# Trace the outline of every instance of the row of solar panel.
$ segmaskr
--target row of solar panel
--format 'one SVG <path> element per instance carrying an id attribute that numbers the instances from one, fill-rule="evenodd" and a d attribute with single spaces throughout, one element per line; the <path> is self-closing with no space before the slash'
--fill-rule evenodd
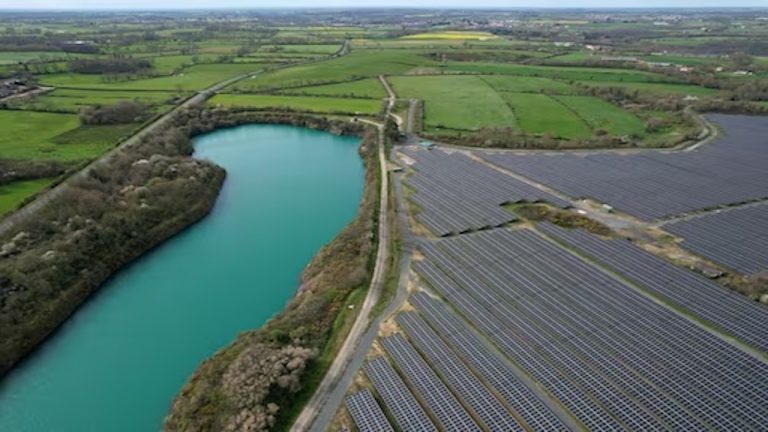
<path id="1" fill-rule="evenodd" d="M 723 127 L 725 135 L 716 142 L 688 152 L 670 152 L 648 151 L 629 154 L 604 153 L 586 154 L 550 154 L 520 155 L 477 152 L 478 155 L 493 163 L 558 190 L 574 198 L 591 198 L 611 205 L 617 209 L 645 220 L 654 220 L 702 209 L 768 197 L 768 118 L 744 116 L 712 115 L 712 119 Z"/>
<path id="2" fill-rule="evenodd" d="M 461 430 L 522 431 L 527 430 L 566 431 L 570 429 L 527 387 L 517 378 L 511 367 L 489 349 L 478 336 L 467 329 L 466 323 L 462 323 L 438 302 L 419 292 L 411 299 L 421 313 L 408 312 L 398 315 L 397 322 L 409 337 L 399 333 L 381 339 L 382 346 L 397 368 L 392 367 L 384 357 L 378 357 L 366 363 L 364 369 L 391 416 L 392 422 L 405 431 L 432 430 L 437 424 L 441 430 Z M 380 425 L 388 420 L 369 391 L 362 391 L 346 398 L 346 405 L 360 431 L 388 430 Z M 437 333 L 447 328 L 453 328 L 450 333 Z"/>
<path id="3" fill-rule="evenodd" d="M 684 238 L 683 247 L 697 254 L 743 274 L 752 274 L 768 270 L 768 204 L 727 210 L 664 225 L 663 229 Z"/>
<path id="4" fill-rule="evenodd" d="M 569 203 L 507 175 L 486 166 L 460 153 L 449 154 L 441 150 L 427 150 L 420 148 L 406 148 L 401 151 L 416 162 L 414 166 L 415 170 L 406 181 L 415 191 L 410 198 L 421 210 L 415 217 L 435 234 L 441 236 L 503 225 L 516 219 L 512 214 L 502 209 L 500 205 L 512 202 L 529 202 L 546 201 L 561 207 L 567 207 Z"/>
<path id="5" fill-rule="evenodd" d="M 768 319 L 768 308 L 726 289 L 707 279 L 678 267 L 651 253 L 644 250 L 625 240 L 605 240 L 581 230 L 567 230 L 548 223 L 543 223 L 538 226 L 542 231 L 571 247 L 618 272 L 654 295 L 708 322 L 726 332 L 764 351 L 768 351 L 768 333 L 764 330 Z"/>
<path id="6" fill-rule="evenodd" d="M 426 259 L 415 265 L 416 270 L 469 321 L 495 343 L 497 347 L 556 398 L 570 413 L 590 429 L 609 430 L 736 430 L 764 430 L 768 422 L 768 393 L 768 366 L 668 309 L 661 306 L 582 259 L 529 230 L 498 229 L 424 244 L 422 248 Z"/>

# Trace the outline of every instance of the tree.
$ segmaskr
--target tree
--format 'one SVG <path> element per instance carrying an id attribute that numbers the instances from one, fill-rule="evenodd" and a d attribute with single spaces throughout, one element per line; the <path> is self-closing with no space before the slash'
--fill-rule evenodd
<path id="1" fill-rule="evenodd" d="M 742 68 L 749 66 L 754 62 L 754 58 L 750 55 L 743 52 L 736 52 L 729 57 L 734 66 Z"/>

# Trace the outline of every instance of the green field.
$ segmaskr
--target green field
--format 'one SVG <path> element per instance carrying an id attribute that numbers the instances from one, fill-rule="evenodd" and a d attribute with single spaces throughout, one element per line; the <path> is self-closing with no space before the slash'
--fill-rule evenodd
<path id="1" fill-rule="evenodd" d="M 67 111 L 75 113 L 84 106 L 103 105 L 113 104 L 122 100 L 134 100 L 156 108 L 156 111 L 163 111 L 169 109 L 177 96 L 176 93 L 156 91 L 128 91 L 106 90 L 87 90 L 62 88 L 37 96 L 33 99 L 15 102 L 15 106 L 24 109 L 46 111 Z"/>
<path id="2" fill-rule="evenodd" d="M 337 44 L 291 44 L 289 45 L 266 45 L 261 47 L 257 52 L 268 52 L 291 53 L 299 53 L 320 54 L 329 55 L 338 51 L 342 47 Z"/>
<path id="3" fill-rule="evenodd" d="M 631 113 L 602 100 L 593 97 L 585 96 L 557 96 L 556 98 L 573 110 L 594 129 L 601 129 L 615 136 L 633 135 L 640 136 L 644 134 L 645 130 L 645 125 L 638 117 Z"/>
<path id="4" fill-rule="evenodd" d="M 63 133 L 76 129 L 79 125 L 79 118 L 75 115 L 17 111 L 0 111 L 0 127 L 4 131 L 0 136 L 0 158 L 20 159 L 25 158 L 66 158 L 65 152 L 58 151 L 57 146 L 52 142 L 53 138 Z"/>
<path id="5" fill-rule="evenodd" d="M 411 77 L 393 77 L 389 78 L 399 98 L 416 98 L 424 100 L 425 126 L 429 129 L 452 129 L 475 130 L 488 126 L 513 126 L 515 122 L 515 117 L 503 99 L 491 87 L 478 77 L 472 76 L 415 76 Z"/>
<path id="6" fill-rule="evenodd" d="M 213 62 L 215 55 L 204 54 L 202 55 L 173 55 L 155 56 L 151 57 L 153 74 L 162 75 L 169 75 L 178 69 L 187 66 L 191 66 L 197 61 L 198 63 Z"/>
<path id="7" fill-rule="evenodd" d="M 559 102 L 551 97 L 543 94 L 515 93 L 509 92 L 502 95 L 514 112 L 521 130 L 529 134 L 542 135 L 548 133 L 554 137 L 569 139 L 574 138 L 586 138 L 591 136 L 591 129 L 587 124 L 569 109 Z"/>
<path id="8" fill-rule="evenodd" d="M 668 81 L 669 79 L 661 75 L 649 72 L 623 69 L 580 67 L 539 66 L 515 64 L 472 62 L 450 62 L 439 65 L 442 70 L 456 72 L 468 72 L 482 74 L 495 74 L 510 75 L 533 76 L 581 81 L 647 82 L 660 81 Z"/>
<path id="9" fill-rule="evenodd" d="M 485 32 L 461 31 L 444 31 L 438 32 L 421 33 L 404 36 L 401 39 L 422 40 L 426 39 L 429 40 L 487 40 L 499 38 L 497 36 L 491 33 Z"/>
<path id="10" fill-rule="evenodd" d="M 273 108 L 324 113 L 365 114 L 370 115 L 375 115 L 381 110 L 382 104 L 381 100 L 350 98 L 295 96 L 258 95 L 248 94 L 220 94 L 215 96 L 208 103 L 212 105 L 220 105 L 230 107 L 243 107 L 259 109 Z"/>
<path id="11" fill-rule="evenodd" d="M 54 179 L 43 178 L 41 179 L 18 181 L 8 184 L 0 185 L 0 217 L 16 209 L 24 200 L 33 195 L 38 193 L 53 182 Z"/>
<path id="12" fill-rule="evenodd" d="M 255 91 L 288 87 L 307 86 L 315 84 L 332 83 L 368 77 L 374 77 L 380 74 L 401 74 L 420 66 L 435 64 L 417 52 L 401 50 L 365 50 L 352 52 L 346 56 L 329 60 L 277 70 L 259 75 L 253 78 L 233 85 L 232 87 L 246 91 Z"/>
<path id="13" fill-rule="evenodd" d="M 546 78 L 519 76 L 512 76 L 491 75 L 487 76 L 483 76 L 482 79 L 497 91 L 504 92 L 514 92 L 535 93 L 548 92 L 560 94 L 569 94 L 575 92 L 574 87 L 567 83 Z"/>
<path id="14" fill-rule="evenodd" d="M 19 159 L 53 159 L 69 161 L 95 158 L 113 146 L 118 139 L 137 127 L 134 125 L 108 126 L 81 126 L 77 115 L 21 111 L 0 111 L 0 125 L 4 132 L 0 137 L 0 158 Z"/>
<path id="15" fill-rule="evenodd" d="M 265 66 L 258 64 L 236 63 L 238 64 L 202 64 L 190 66 L 184 69 L 179 73 L 172 76 L 131 80 L 106 81 L 101 75 L 70 74 L 55 74 L 43 76 L 43 84 L 60 87 L 91 89 L 138 90 L 156 90 L 181 91 L 202 90 L 226 79 L 261 70 Z"/>
<path id="16" fill-rule="evenodd" d="M 386 97 L 386 91 L 377 78 L 367 78 L 363 79 L 345 82 L 341 83 L 302 87 L 287 89 L 278 92 L 282 94 L 297 94 L 308 95 L 331 96 L 350 96 L 364 98 L 381 99 Z"/>
<path id="17" fill-rule="evenodd" d="M 36 60 L 41 60 L 41 58 L 45 58 L 49 59 L 56 58 L 63 58 L 68 55 L 64 53 L 55 51 L 33 51 L 29 52 L 20 51 L 16 52 L 0 52 L 0 65 L 21 63 Z"/>

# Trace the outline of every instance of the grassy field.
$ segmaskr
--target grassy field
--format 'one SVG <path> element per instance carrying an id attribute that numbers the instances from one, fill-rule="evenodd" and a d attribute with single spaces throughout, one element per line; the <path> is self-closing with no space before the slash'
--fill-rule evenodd
<path id="1" fill-rule="evenodd" d="M 0 111 L 0 127 L 4 131 L 0 136 L 0 157 L 16 159 L 35 158 L 67 158 L 67 154 L 58 150 L 52 139 L 61 134 L 76 129 L 79 125 L 79 120 L 76 115 L 15 111 Z"/>
<path id="2" fill-rule="evenodd" d="M 368 77 L 374 77 L 380 74 L 401 74 L 420 66 L 435 64 L 417 52 L 402 50 L 365 50 L 363 51 L 353 51 L 349 55 L 342 57 L 310 64 L 272 71 L 233 85 L 232 88 L 236 88 L 246 91 L 253 91 L 310 85 L 344 81 Z"/>
<path id="3" fill-rule="evenodd" d="M 515 122 L 514 115 L 505 102 L 491 87 L 478 77 L 472 76 L 416 76 L 412 77 L 393 77 L 389 78 L 399 98 L 416 98 L 424 100 L 425 125 L 428 129 L 443 128 L 470 130 L 476 130 L 486 126 L 513 126 Z"/>
<path id="4" fill-rule="evenodd" d="M 61 58 L 66 57 L 66 54 L 62 52 L 52 51 L 33 51 L 29 52 L 19 51 L 17 52 L 0 52 L 0 65 L 21 63 L 35 60 L 39 60 L 43 57 L 52 58 Z"/>
<path id="5" fill-rule="evenodd" d="M 570 139 L 575 138 L 586 138 L 592 135 L 590 127 L 581 119 L 569 109 L 553 98 L 545 94 L 513 93 L 509 92 L 502 95 L 514 112 L 521 130 L 530 134 L 540 135 L 548 133 L 554 137 Z"/>
<path id="6" fill-rule="evenodd" d="M 601 129 L 615 136 L 633 135 L 640 136 L 644 134 L 645 130 L 645 125 L 638 117 L 631 113 L 602 100 L 593 97 L 585 96 L 557 96 L 556 98 L 573 110 L 594 129 Z"/>
<path id="7" fill-rule="evenodd" d="M 401 39 L 420 40 L 478 40 L 485 40 L 496 39 L 499 37 L 491 33 L 485 32 L 461 31 L 443 31 L 441 32 L 434 32 L 413 34 L 401 37 Z"/>
<path id="8" fill-rule="evenodd" d="M 23 109 L 46 111 L 69 111 L 75 113 L 84 106 L 113 104 L 121 100 L 134 100 L 155 107 L 160 111 L 168 109 L 177 96 L 176 93 L 156 91 L 134 91 L 69 89 L 63 88 L 46 93 L 29 100 L 19 100 L 16 106 Z"/>
<path id="9" fill-rule="evenodd" d="M 0 137 L 0 157 L 12 159 L 54 159 L 68 161 L 94 158 L 113 146 L 118 139 L 134 129 L 137 125 L 109 126 L 81 126 L 77 115 L 21 111 L 0 111 L 0 125 L 4 132 Z"/>
<path id="10" fill-rule="evenodd" d="M 649 72 L 621 69 L 582 67 L 539 66 L 515 64 L 472 62 L 449 62 L 441 65 L 442 70 L 456 72 L 466 72 L 482 74 L 496 74 L 509 75 L 532 76 L 580 81 L 605 81 L 628 82 L 643 82 L 664 81 L 669 79 L 663 76 Z"/>
<path id="11" fill-rule="evenodd" d="M 101 75 L 69 74 L 55 74 L 44 76 L 42 80 L 43 84 L 59 87 L 93 89 L 128 90 L 154 90 L 183 91 L 202 90 L 226 79 L 263 69 L 264 65 L 241 63 L 235 64 L 200 64 L 187 67 L 181 72 L 171 76 L 131 80 L 113 81 L 105 81 Z"/>
<path id="12" fill-rule="evenodd" d="M 213 97 L 208 103 L 230 107 L 243 107 L 259 109 L 272 108 L 325 113 L 341 113 L 375 115 L 381 110 L 382 104 L 380 100 L 369 99 L 301 96 L 288 96 L 241 94 L 220 94 Z"/>
<path id="13" fill-rule="evenodd" d="M 17 208 L 25 199 L 39 192 L 52 183 L 54 179 L 45 178 L 41 179 L 11 182 L 10 184 L 0 185 L 0 217 L 7 213 L 11 212 Z"/>
<path id="14" fill-rule="evenodd" d="M 386 91 L 377 78 L 367 78 L 363 79 L 340 83 L 293 88 L 280 91 L 278 92 L 282 94 L 296 94 L 326 96 L 350 96 L 363 98 L 380 99 L 386 97 Z"/>
<path id="15" fill-rule="evenodd" d="M 535 93 L 548 92 L 560 94 L 570 94 L 575 92 L 574 87 L 565 82 L 546 78 L 519 76 L 488 75 L 481 78 L 498 92 L 514 92 Z"/>
<path id="16" fill-rule="evenodd" d="M 268 52 L 291 53 L 299 53 L 322 54 L 329 55 L 338 51 L 341 47 L 341 45 L 335 44 L 291 44 L 289 45 L 266 45 L 261 47 L 257 52 Z"/>

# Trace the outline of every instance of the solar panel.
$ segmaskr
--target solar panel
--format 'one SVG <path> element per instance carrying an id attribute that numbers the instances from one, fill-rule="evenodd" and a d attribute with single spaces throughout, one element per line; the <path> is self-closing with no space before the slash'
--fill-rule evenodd
<path id="1" fill-rule="evenodd" d="M 569 153 L 521 154 L 476 152 L 477 155 L 497 165 L 555 189 L 574 198 L 591 198 L 611 205 L 621 211 L 645 220 L 661 219 L 701 209 L 717 207 L 725 204 L 745 202 L 768 197 L 768 118 L 751 116 L 709 115 L 710 119 L 720 124 L 726 133 L 715 142 L 692 151 L 676 152 L 662 152 L 653 150 L 623 154 L 609 152 L 580 154 Z"/>

